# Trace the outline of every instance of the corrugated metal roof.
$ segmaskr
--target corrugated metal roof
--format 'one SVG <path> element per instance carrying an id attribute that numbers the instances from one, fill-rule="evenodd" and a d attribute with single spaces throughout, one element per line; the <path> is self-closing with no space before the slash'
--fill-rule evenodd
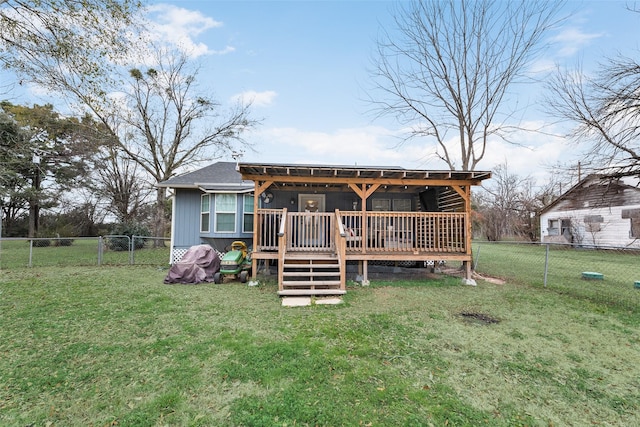
<path id="1" fill-rule="evenodd" d="M 409 181 L 414 180 L 422 181 L 426 180 L 469 181 L 473 183 L 477 183 L 492 176 L 490 171 L 462 171 L 440 170 L 426 170 L 406 169 L 401 167 L 391 166 L 384 167 L 364 166 L 305 165 L 275 164 L 249 163 L 239 163 L 239 171 L 245 177 L 267 176 L 272 178 L 283 177 L 315 178 L 372 179 L 400 179 Z"/>

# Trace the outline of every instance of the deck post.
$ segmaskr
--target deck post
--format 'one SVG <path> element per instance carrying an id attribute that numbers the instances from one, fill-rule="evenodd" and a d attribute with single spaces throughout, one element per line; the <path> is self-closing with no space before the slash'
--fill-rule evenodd
<path id="1" fill-rule="evenodd" d="M 253 250 L 256 250 L 257 246 L 259 242 L 258 226 L 258 222 L 259 198 L 261 193 L 260 188 L 259 181 L 255 180 L 254 183 L 254 200 L 253 213 L 254 211 L 253 219 L 254 217 L 252 244 Z M 251 275 L 253 281 L 257 278 L 257 259 L 252 256 L 251 265 Z"/>
<path id="2" fill-rule="evenodd" d="M 472 271 L 471 266 L 472 268 L 471 261 L 467 260 L 462 262 L 464 263 L 463 264 L 465 272 L 465 279 L 469 280 L 472 279 Z"/>
<path id="3" fill-rule="evenodd" d="M 362 261 L 363 273 L 363 277 L 362 284 L 363 286 L 367 286 L 369 285 L 368 274 L 368 260 L 364 260 Z"/>

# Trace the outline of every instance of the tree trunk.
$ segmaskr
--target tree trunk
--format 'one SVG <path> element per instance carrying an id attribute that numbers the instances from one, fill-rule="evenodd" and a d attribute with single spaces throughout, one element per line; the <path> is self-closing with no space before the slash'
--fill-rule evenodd
<path id="1" fill-rule="evenodd" d="M 164 242 L 166 223 L 165 216 L 166 188 L 156 188 L 156 204 L 154 218 L 154 222 L 153 237 L 159 237 L 159 239 L 154 239 L 154 247 L 164 247 Z"/>

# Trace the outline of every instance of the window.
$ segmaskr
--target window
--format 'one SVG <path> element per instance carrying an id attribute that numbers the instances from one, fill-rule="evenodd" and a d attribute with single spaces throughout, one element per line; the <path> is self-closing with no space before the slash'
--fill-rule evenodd
<path id="1" fill-rule="evenodd" d="M 243 198 L 243 232 L 247 233 L 249 232 L 253 232 L 253 222 L 254 214 L 253 216 L 254 208 L 254 196 L 252 195 L 245 194 Z"/>
<path id="2" fill-rule="evenodd" d="M 201 196 L 201 212 L 200 233 L 208 233 L 210 230 L 210 195 L 205 194 Z"/>
<path id="3" fill-rule="evenodd" d="M 216 221 L 215 232 L 235 232 L 236 212 L 236 194 L 216 194 L 215 216 Z"/>
<path id="4" fill-rule="evenodd" d="M 630 224 L 629 237 L 633 239 L 640 238 L 640 209 L 623 209 L 621 214 L 621 218 L 626 219 L 630 219 Z"/>
<path id="5" fill-rule="evenodd" d="M 572 236 L 572 230 L 571 219 L 562 219 L 561 222 L 561 233 L 565 238 L 570 239 Z"/>
<path id="6" fill-rule="evenodd" d="M 397 211 L 410 212 L 411 210 L 411 200 L 409 199 L 393 199 L 393 211 Z"/>
<path id="7" fill-rule="evenodd" d="M 588 232 L 592 232 L 592 233 L 601 231 L 601 224 L 602 224 L 604 220 L 602 216 L 598 215 L 588 215 L 584 217 L 585 229 Z"/>
<path id="8" fill-rule="evenodd" d="M 548 222 L 548 227 L 547 229 L 549 236 L 556 236 L 560 234 L 559 231 L 559 220 L 555 219 L 551 220 L 551 218 Z"/>
<path id="9" fill-rule="evenodd" d="M 386 212 L 391 211 L 391 201 L 388 199 L 373 199 L 372 202 L 372 211 L 384 211 Z"/>
<path id="10" fill-rule="evenodd" d="M 631 224 L 630 233 L 629 231 L 630 238 L 636 239 L 640 238 L 640 218 L 631 218 Z"/>

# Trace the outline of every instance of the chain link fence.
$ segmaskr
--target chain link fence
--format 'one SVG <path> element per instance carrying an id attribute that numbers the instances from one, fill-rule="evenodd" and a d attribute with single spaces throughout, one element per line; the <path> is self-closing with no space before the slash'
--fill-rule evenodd
<path id="1" fill-rule="evenodd" d="M 138 236 L 114 235 L 96 237 L 52 238 L 0 238 L 0 269 L 6 269 L 28 267 L 63 266 L 118 265 L 148 265 L 169 266 L 170 239 L 166 238 Z"/>
<path id="2" fill-rule="evenodd" d="M 482 242 L 475 241 L 473 245 L 474 263 L 474 270 L 482 276 L 501 279 L 510 283 L 534 286 L 554 291 L 574 297 L 617 306 L 635 312 L 640 311 L 640 250 L 617 247 L 580 247 L 567 245 L 543 243 Z"/>
<path id="3" fill-rule="evenodd" d="M 634 312 L 640 312 L 640 250 L 614 247 L 583 247 L 546 243 L 473 241 L 474 271 L 485 278 L 497 278 L 509 283 L 539 287 L 571 296 L 618 306 Z M 170 244 L 168 238 L 116 235 L 73 238 L 0 238 L 0 269 L 55 266 L 128 265 L 154 265 L 168 267 L 170 262 Z"/>

